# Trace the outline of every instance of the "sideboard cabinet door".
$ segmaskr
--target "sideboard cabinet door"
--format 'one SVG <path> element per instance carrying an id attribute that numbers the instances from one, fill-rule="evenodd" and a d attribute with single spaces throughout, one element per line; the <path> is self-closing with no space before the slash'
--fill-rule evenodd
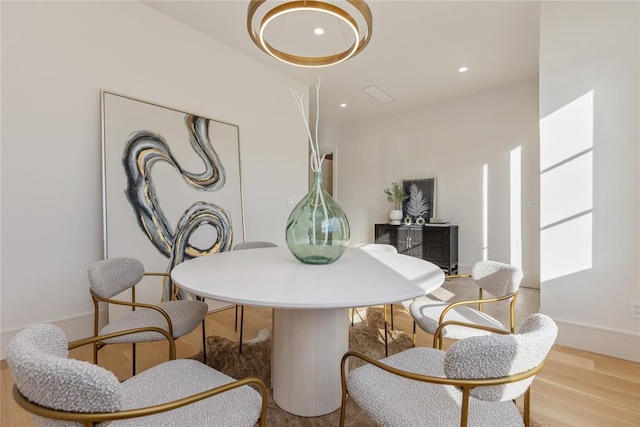
<path id="1" fill-rule="evenodd" d="M 458 274 L 458 225 L 436 226 L 413 226 L 382 224 L 375 224 L 375 242 L 395 246 L 399 253 L 424 259 L 435 264 L 450 274 Z"/>

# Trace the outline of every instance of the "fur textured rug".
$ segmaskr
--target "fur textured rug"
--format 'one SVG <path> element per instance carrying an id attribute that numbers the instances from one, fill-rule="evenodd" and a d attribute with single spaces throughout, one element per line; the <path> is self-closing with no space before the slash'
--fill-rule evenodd
<path id="1" fill-rule="evenodd" d="M 254 339 L 244 342 L 242 355 L 238 350 L 238 343 L 218 336 L 207 337 L 207 364 L 232 377 L 237 378 L 252 376 L 259 378 L 266 384 L 268 392 L 268 404 L 266 426 L 271 427 L 322 427 L 339 425 L 340 409 L 320 417 L 301 417 L 293 415 L 281 409 L 274 402 L 270 390 L 271 364 L 271 337 L 269 331 L 265 329 Z M 349 349 L 358 351 L 376 359 L 385 358 L 384 335 L 384 321 L 382 312 L 374 309 L 367 309 L 362 321 L 349 328 Z M 345 427 L 375 427 L 374 423 L 352 400 L 348 400 Z M 403 331 L 389 331 L 388 340 L 389 356 L 412 347 L 412 338 Z M 361 360 L 350 358 L 349 369 L 354 369 L 362 364 Z M 194 357 L 202 362 L 203 356 L 202 351 Z M 531 427 L 540 427 L 539 423 L 531 420 Z"/>
<path id="2" fill-rule="evenodd" d="M 306 427 L 337 426 L 339 422 L 340 410 L 318 417 L 299 417 L 288 413 L 279 408 L 273 401 L 270 388 L 271 346 L 271 337 L 268 330 L 262 330 L 256 338 L 244 342 L 242 354 L 238 350 L 238 343 L 218 336 L 207 337 L 207 364 L 224 373 L 235 378 L 242 378 L 248 376 L 254 376 L 259 378 L 267 385 L 268 393 L 267 426 L 280 427 L 288 426 L 293 427 Z M 349 338 L 349 348 L 363 353 L 377 359 L 384 358 L 384 322 L 382 312 L 368 309 L 363 321 L 350 327 Z M 346 413 L 346 426 L 353 427 L 367 427 L 375 425 L 353 401 L 348 401 Z M 400 331 L 390 331 L 388 338 L 389 355 L 412 347 L 411 337 Z M 350 369 L 359 366 L 359 360 L 350 359 Z M 195 357 L 202 361 L 203 356 L 201 352 Z"/>

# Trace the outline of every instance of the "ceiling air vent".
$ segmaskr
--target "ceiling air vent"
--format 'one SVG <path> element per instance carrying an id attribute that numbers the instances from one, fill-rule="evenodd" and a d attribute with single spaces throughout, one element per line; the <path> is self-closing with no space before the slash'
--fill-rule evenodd
<path id="1" fill-rule="evenodd" d="M 363 92 L 370 96 L 374 99 L 383 104 L 390 103 L 396 100 L 375 86 L 372 85 L 359 89 Z"/>

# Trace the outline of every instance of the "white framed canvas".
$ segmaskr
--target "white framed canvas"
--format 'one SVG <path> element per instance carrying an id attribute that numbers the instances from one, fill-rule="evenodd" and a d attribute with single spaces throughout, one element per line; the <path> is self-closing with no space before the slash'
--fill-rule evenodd
<path id="1" fill-rule="evenodd" d="M 139 259 L 148 271 L 168 272 L 176 265 L 190 258 L 230 250 L 235 242 L 244 241 L 244 222 L 239 147 L 239 130 L 238 126 L 102 90 L 103 197 L 104 251 L 105 258 L 125 256 Z M 168 280 L 164 284 L 137 286 L 136 297 L 139 302 L 157 302 L 161 300 L 198 298 L 179 288 Z"/>

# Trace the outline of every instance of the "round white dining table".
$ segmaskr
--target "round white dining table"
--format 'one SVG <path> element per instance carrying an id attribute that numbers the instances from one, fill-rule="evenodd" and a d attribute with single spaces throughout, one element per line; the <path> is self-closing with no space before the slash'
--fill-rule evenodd
<path id="1" fill-rule="evenodd" d="M 177 285 L 200 296 L 240 304 L 273 308 L 272 377 L 273 399 L 282 409 L 295 415 L 310 417 L 327 414 L 339 408 L 341 403 L 340 361 L 343 355 L 348 350 L 349 308 L 371 306 L 408 300 L 425 295 L 440 287 L 444 280 L 444 274 L 440 268 L 422 259 L 398 254 L 347 247 L 342 257 L 332 264 L 324 265 L 303 264 L 294 258 L 287 248 L 275 247 L 218 253 L 185 261 L 172 270 L 171 277 Z"/>

